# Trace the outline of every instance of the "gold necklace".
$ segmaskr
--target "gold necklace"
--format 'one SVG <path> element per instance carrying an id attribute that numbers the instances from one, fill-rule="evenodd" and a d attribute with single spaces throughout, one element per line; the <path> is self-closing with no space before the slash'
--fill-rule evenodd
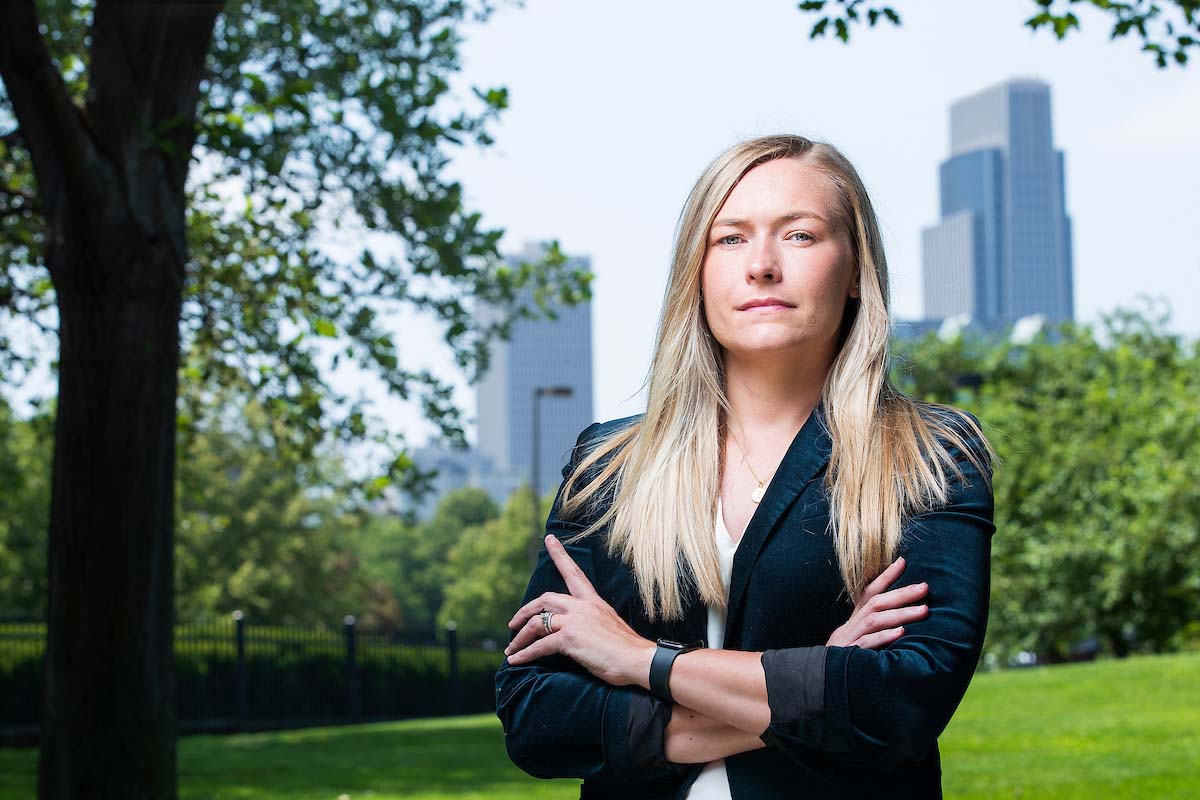
<path id="1" fill-rule="evenodd" d="M 745 463 L 750 470 L 757 484 L 756 488 L 752 491 L 751 496 L 752 501 L 757 505 L 765 494 L 766 482 L 760 479 L 750 463 L 749 463 L 745 449 L 741 445 L 735 438 L 734 441 L 738 444 L 742 457 L 740 464 Z M 768 475 L 768 480 L 772 477 L 775 470 L 774 469 L 769 477 Z"/>

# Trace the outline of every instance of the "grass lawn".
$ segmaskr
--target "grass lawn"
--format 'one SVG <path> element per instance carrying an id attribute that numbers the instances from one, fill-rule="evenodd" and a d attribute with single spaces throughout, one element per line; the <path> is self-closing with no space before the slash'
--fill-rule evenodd
<path id="1" fill-rule="evenodd" d="M 939 740 L 944 771 L 943 786 L 947 798 L 1200 798 L 1200 652 L 1182 655 L 1143 657 L 977 675 L 950 725 Z"/>
<path id="2" fill-rule="evenodd" d="M 1200 798 L 1200 653 L 1100 662 L 979 675 L 941 741 L 946 798 Z M 490 715 L 272 733 L 223 736 L 188 736 L 179 741 L 180 799 L 314 800 L 420 798 L 477 798 L 486 800 L 578 797 L 578 780 L 543 781 L 531 778 L 507 761 L 498 720 Z M 0 800 L 34 797 L 36 751 L 0 750 Z"/>

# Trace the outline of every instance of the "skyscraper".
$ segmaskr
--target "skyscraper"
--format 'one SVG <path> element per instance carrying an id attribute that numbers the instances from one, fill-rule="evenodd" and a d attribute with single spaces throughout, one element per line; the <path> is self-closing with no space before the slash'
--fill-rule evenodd
<path id="1" fill-rule="evenodd" d="M 556 488 L 561 481 L 561 471 L 579 433 L 593 421 L 591 303 L 568 306 L 550 304 L 558 319 L 514 319 L 508 340 L 494 339 L 490 344 L 491 360 L 487 371 L 476 384 L 478 433 L 477 446 L 465 451 L 450 451 L 434 445 L 418 448 L 412 455 L 420 470 L 437 470 L 431 493 L 412 509 L 419 519 L 429 519 L 445 494 L 470 485 L 484 490 L 501 507 L 512 493 L 531 480 L 532 466 L 534 392 L 539 388 L 570 389 L 568 396 L 542 396 L 539 400 L 539 443 L 538 488 L 541 496 Z M 522 254 L 505 257 L 511 267 L 542 258 L 545 244 L 527 243 Z M 501 311 L 483 305 L 476 311 L 482 322 L 494 321 Z M 588 257 L 568 257 L 568 266 L 575 269 L 591 267 Z M 408 507 L 408 498 L 398 497 L 392 501 L 396 510 Z M 530 290 L 517 300 L 524 305 L 531 303 Z"/>
<path id="2" fill-rule="evenodd" d="M 983 329 L 996 330 L 1026 316 L 1041 314 L 1050 323 L 1074 319 L 1071 224 L 1065 208 L 1063 152 L 1053 148 L 1049 85 L 1037 79 L 1013 79 L 954 102 L 950 115 L 950 157 L 940 165 L 940 222 L 922 232 L 925 318 L 935 319 L 967 314 Z"/>
<path id="3" fill-rule="evenodd" d="M 511 488 L 530 479 L 532 464 L 534 392 L 539 388 L 565 387 L 571 390 L 570 396 L 542 396 L 539 401 L 539 459 L 538 490 L 541 495 L 559 486 L 562 469 L 579 433 L 593 421 L 592 346 L 590 302 L 572 306 L 553 306 L 558 319 L 517 320 L 512 324 L 510 340 L 492 342 L 490 368 L 477 385 L 478 449 L 490 459 L 497 476 L 508 474 Z M 545 246 L 539 243 L 527 243 L 523 254 L 506 258 L 512 266 L 541 258 Z M 591 267 L 587 256 L 569 257 L 568 265 L 574 269 Z"/>

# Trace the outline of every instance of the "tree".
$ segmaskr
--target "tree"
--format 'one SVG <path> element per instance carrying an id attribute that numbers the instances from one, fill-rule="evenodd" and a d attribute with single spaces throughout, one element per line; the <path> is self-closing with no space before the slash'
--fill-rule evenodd
<path id="1" fill-rule="evenodd" d="M 1096 328 L 1067 324 L 1026 344 L 963 337 L 944 342 L 932 336 L 906 347 L 900 384 L 925 399 L 952 403 L 977 413 L 1002 459 L 996 471 L 996 533 L 993 543 L 993 583 L 986 651 L 1002 660 L 1028 649 L 1051 661 L 1066 659 L 1072 646 L 1092 637 L 1119 657 L 1133 651 L 1162 652 L 1178 648 L 1200 605 L 1200 464 L 1200 343 L 1187 343 L 1165 332 L 1167 316 L 1120 309 L 1104 317 Z M 965 387 L 954 377 L 973 373 L 983 378 L 977 387 Z"/>
<path id="2" fill-rule="evenodd" d="M 335 454 L 322 452 L 302 461 L 292 453 L 278 454 L 258 441 L 271 423 L 261 407 L 252 399 L 229 405 L 239 412 L 232 421 L 194 429 L 181 441 L 177 468 L 176 615 L 181 622 L 227 616 L 239 609 L 251 620 L 295 625 L 337 624 L 348 612 L 359 616 L 371 601 L 372 588 L 364 570 L 360 539 L 367 512 L 341 489 L 341 461 Z"/>
<path id="3" fill-rule="evenodd" d="M 362 534 L 363 558 L 372 582 L 387 587 L 395 602 L 397 615 L 389 620 L 378 613 L 367 613 L 363 624 L 385 625 L 422 633 L 445 629 L 439 622 L 439 612 L 443 605 L 448 586 L 455 581 L 459 565 L 453 555 L 463 538 L 494 520 L 499 512 L 487 493 L 477 487 L 465 487 L 445 494 L 431 519 L 411 526 L 394 517 L 372 517 Z"/>
<path id="4" fill-rule="evenodd" d="M 1151 54 L 1160 70 L 1172 61 L 1182 67 L 1187 64 L 1189 50 L 1200 45 L 1200 0 L 1130 0 L 1124 3 L 1117 0 L 1031 0 L 1038 11 L 1023 23 L 1032 30 L 1048 27 L 1060 41 L 1082 25 L 1074 10 L 1079 5 L 1107 15 L 1112 20 L 1111 39 L 1133 35 L 1142 41 L 1142 50 Z M 810 32 L 810 39 L 828 34 L 831 24 L 835 36 L 844 43 L 849 41 L 852 27 L 865 21 L 870 28 L 882 20 L 899 27 L 901 20 L 893 5 L 874 0 L 803 0 L 797 5 L 801 11 L 819 14 Z"/>
<path id="5" fill-rule="evenodd" d="M 497 638 L 506 637 L 507 622 L 520 606 L 529 578 L 529 568 L 527 551 L 532 510 L 530 487 L 526 486 L 509 497 L 499 517 L 464 530 L 455 547 L 449 551 L 445 597 L 437 617 L 440 628 L 453 619 L 461 636 Z M 549 507 L 553 500 L 553 492 L 545 500 L 542 507 Z"/>
<path id="6" fill-rule="evenodd" d="M 190 382 L 198 398 L 243 380 L 280 425 L 276 445 L 307 454 L 328 439 L 352 440 L 368 435 L 363 404 L 336 393 L 328 377 L 341 358 L 373 371 L 401 398 L 413 395 L 451 443 L 463 443 L 449 388 L 428 371 L 404 368 L 395 336 L 379 319 L 400 303 L 431 313 L 442 323 L 459 364 L 473 379 L 487 366 L 487 341 L 538 308 L 512 307 L 516 290 L 531 282 L 541 309 L 550 294 L 569 304 L 587 295 L 587 275 L 567 271 L 560 253 L 516 271 L 498 267 L 499 236 L 463 207 L 461 186 L 442 177 L 449 149 L 465 142 L 490 143 L 485 126 L 508 103 L 504 89 L 475 90 L 479 110 L 463 109 L 449 93 L 448 76 L 457 69 L 458 25 L 466 17 L 486 18 L 491 5 L 445 0 L 367 0 L 333 3 L 200 0 L 155 4 L 116 0 L 80 3 L 16 0 L 0 9 L 0 139 L 4 161 L 0 173 L 0 312 L 7 346 L 17 318 L 57 338 L 57 401 L 49 530 L 47 680 L 38 790 L 41 797 L 174 798 L 176 779 L 172 660 L 175 445 L 179 380 Z M 319 243 L 332 231 L 369 244 L 350 258 L 333 258 Z M 381 481 L 411 478 L 411 463 L 397 444 Z M 509 311 L 485 326 L 471 315 L 471 300 L 487 301 Z M 27 362 L 33 355 L 5 353 L 5 365 Z"/>

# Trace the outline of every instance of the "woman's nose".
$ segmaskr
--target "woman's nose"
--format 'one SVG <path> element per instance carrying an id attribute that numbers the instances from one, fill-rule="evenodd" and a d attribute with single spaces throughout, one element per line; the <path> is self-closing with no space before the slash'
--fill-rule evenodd
<path id="1" fill-rule="evenodd" d="M 776 280 L 779 274 L 778 259 L 772 243 L 768 240 L 763 240 L 751 249 L 751 258 L 748 268 L 748 277 L 757 280 Z"/>

